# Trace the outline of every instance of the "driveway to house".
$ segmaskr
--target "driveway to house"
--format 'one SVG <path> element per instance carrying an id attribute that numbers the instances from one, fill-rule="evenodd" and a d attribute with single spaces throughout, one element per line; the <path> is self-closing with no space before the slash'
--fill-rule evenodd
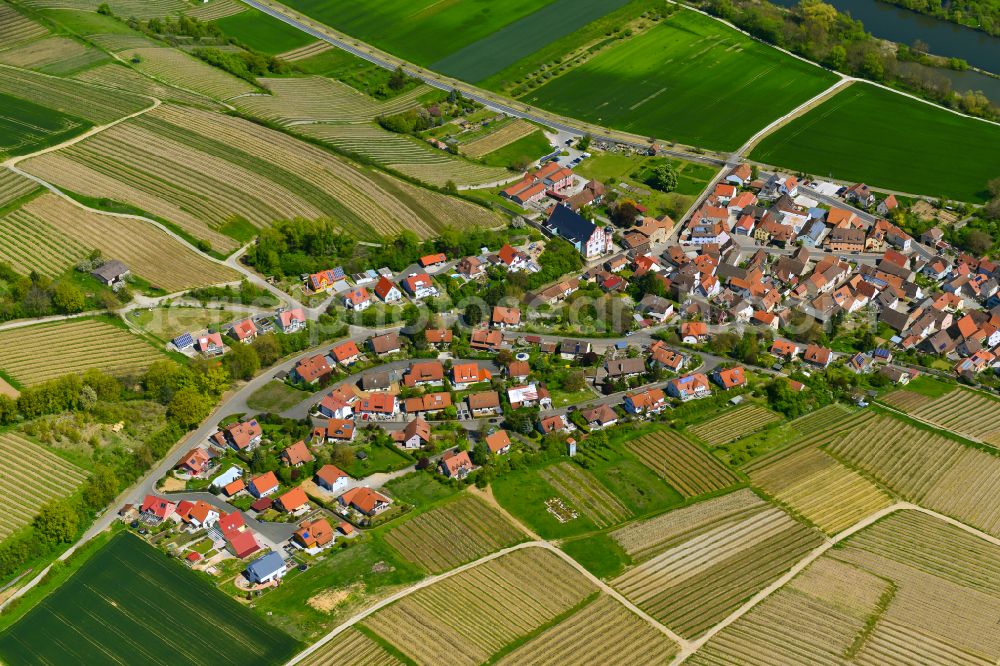
<path id="1" fill-rule="evenodd" d="M 276 545 L 288 541 L 297 528 L 298 522 L 287 523 L 260 521 L 244 511 L 240 511 L 249 527 L 260 534 L 267 540 Z M 192 502 L 203 501 L 228 514 L 239 510 L 210 492 L 184 492 L 161 493 L 173 501 L 187 500 Z"/>

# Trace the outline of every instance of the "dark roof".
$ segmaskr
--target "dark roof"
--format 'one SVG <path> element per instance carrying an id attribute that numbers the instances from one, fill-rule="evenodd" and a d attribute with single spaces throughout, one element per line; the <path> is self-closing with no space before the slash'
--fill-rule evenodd
<path id="1" fill-rule="evenodd" d="M 594 233 L 596 225 L 565 206 L 557 205 L 550 216 L 546 226 L 563 237 L 574 242 L 586 243 Z"/>
<path id="2" fill-rule="evenodd" d="M 109 260 L 93 271 L 93 274 L 107 281 L 115 279 L 129 271 L 128 267 L 123 263 L 117 260 Z"/>

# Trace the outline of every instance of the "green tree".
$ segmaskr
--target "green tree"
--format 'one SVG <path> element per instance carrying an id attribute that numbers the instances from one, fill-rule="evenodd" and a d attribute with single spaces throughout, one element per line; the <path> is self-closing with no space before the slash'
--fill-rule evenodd
<path id="1" fill-rule="evenodd" d="M 104 507 L 114 500 L 118 493 L 120 482 L 113 468 L 106 465 L 98 465 L 91 474 L 83 491 L 83 499 L 90 508 L 97 509 Z"/>
<path id="2" fill-rule="evenodd" d="M 183 426 L 189 428 L 196 425 L 207 416 L 211 408 L 211 401 L 194 388 L 183 388 L 175 393 L 168 405 L 168 416 Z"/>
<path id="3" fill-rule="evenodd" d="M 568 392 L 577 392 L 583 390 L 586 386 L 584 372 L 579 370 L 570 372 L 566 377 L 563 383 L 563 389 Z"/>
<path id="4" fill-rule="evenodd" d="M 52 298 L 54 304 L 58 310 L 64 313 L 77 313 L 83 311 L 86 306 L 86 298 L 83 290 L 71 282 L 65 281 L 60 281 L 55 285 Z"/>
<path id="5" fill-rule="evenodd" d="M 75 507 L 67 499 L 60 499 L 51 501 L 42 506 L 33 523 L 39 540 L 52 546 L 73 541 L 76 537 L 80 526 L 80 517 Z"/>
<path id="6" fill-rule="evenodd" d="M 651 186 L 663 192 L 671 192 L 676 189 L 678 180 L 677 172 L 673 165 L 669 162 L 665 162 L 656 166 L 649 177 L 648 182 Z"/>
<path id="7" fill-rule="evenodd" d="M 261 363 L 257 353 L 253 346 L 242 344 L 236 344 L 224 358 L 225 363 L 231 377 L 238 379 L 248 380 L 252 378 L 260 368 Z"/>

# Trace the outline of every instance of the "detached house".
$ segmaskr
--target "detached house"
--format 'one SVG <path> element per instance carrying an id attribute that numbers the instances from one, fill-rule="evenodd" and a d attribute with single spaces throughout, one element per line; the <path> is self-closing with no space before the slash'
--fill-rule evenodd
<path id="1" fill-rule="evenodd" d="M 470 256 L 460 261 L 456 267 L 457 272 L 463 277 L 469 280 L 477 279 L 485 274 L 485 265 L 476 257 Z"/>
<path id="2" fill-rule="evenodd" d="M 612 251 L 612 230 L 608 227 L 599 227 L 593 222 L 586 219 L 565 206 L 556 205 L 545 225 L 550 232 L 567 240 L 587 259 L 592 259 Z"/>
<path id="3" fill-rule="evenodd" d="M 494 306 L 492 314 L 491 322 L 494 328 L 504 329 L 518 326 L 521 321 L 521 311 L 517 308 L 510 308 L 498 306 Z"/>
<path id="4" fill-rule="evenodd" d="M 331 353 L 334 359 L 341 365 L 350 365 L 356 362 L 359 358 L 361 354 L 355 342 L 351 340 L 349 340 L 331 349 Z"/>
<path id="5" fill-rule="evenodd" d="M 139 513 L 148 520 L 155 522 L 161 522 L 173 515 L 177 507 L 176 503 L 155 495 L 147 495 L 144 500 Z"/>
<path id="6" fill-rule="evenodd" d="M 369 342 L 372 349 L 377 355 L 382 356 L 400 352 L 401 350 L 401 344 L 399 335 L 395 332 L 390 332 L 382 335 L 372 337 Z"/>
<path id="7" fill-rule="evenodd" d="M 497 415 L 501 413 L 502 409 L 498 392 L 494 391 L 485 391 L 468 395 L 466 401 L 470 412 L 473 418 L 478 418 Z"/>
<path id="8" fill-rule="evenodd" d="M 420 362 L 412 363 L 408 371 L 403 377 L 404 385 L 410 388 L 427 385 L 441 385 L 444 380 L 444 369 L 441 363 L 437 361 L 426 361 Z"/>
<path id="9" fill-rule="evenodd" d="M 275 493 L 279 487 L 279 483 L 277 478 L 273 472 L 269 471 L 252 479 L 248 486 L 248 490 L 254 497 L 259 499 Z"/>
<path id="10" fill-rule="evenodd" d="M 206 356 L 211 357 L 222 355 L 225 349 L 221 334 L 216 332 L 207 334 L 198 338 L 195 345 L 196 350 Z"/>
<path id="11" fill-rule="evenodd" d="M 649 349 L 650 355 L 654 362 L 667 369 L 674 372 L 678 372 L 682 369 L 684 362 L 684 356 L 680 353 L 668 348 L 664 342 L 656 339 L 651 345 Z"/>
<path id="12" fill-rule="evenodd" d="M 673 397 L 677 398 L 683 401 L 705 397 L 711 394 L 711 390 L 707 376 L 701 373 L 692 373 L 669 381 L 667 385 L 667 393 Z"/>
<path id="13" fill-rule="evenodd" d="M 343 442 L 348 443 L 354 440 L 356 428 L 353 420 L 345 419 L 332 418 L 327 421 L 326 426 L 319 426 L 314 429 L 312 435 L 314 442 L 324 442 L 328 443 Z"/>
<path id="14" fill-rule="evenodd" d="M 350 482 L 350 476 L 335 466 L 330 464 L 325 464 L 314 475 L 317 485 L 331 492 L 338 493 L 345 489 Z"/>
<path id="15" fill-rule="evenodd" d="M 429 423 L 421 416 L 419 416 L 408 423 L 403 430 L 392 432 L 392 438 L 396 444 L 405 449 L 411 450 L 421 448 L 430 442 L 431 436 L 431 429 Z"/>
<path id="16" fill-rule="evenodd" d="M 443 475 L 449 478 L 454 478 L 463 479 L 473 470 L 474 466 L 467 452 L 457 452 L 450 450 L 443 454 L 439 461 L 439 469 Z"/>
<path id="17" fill-rule="evenodd" d="M 376 295 L 386 304 L 396 303 L 403 299 L 403 295 L 399 288 L 390 280 L 386 277 L 382 276 L 377 283 L 374 290 Z"/>
<path id="18" fill-rule="evenodd" d="M 294 367 L 292 372 L 293 376 L 302 382 L 308 384 L 313 384 L 321 380 L 330 375 L 332 369 L 326 359 L 325 355 L 320 354 L 300 360 Z"/>
<path id="19" fill-rule="evenodd" d="M 415 300 L 419 300 L 430 297 L 434 297 L 438 295 L 438 291 L 427 272 L 426 273 L 412 274 L 402 281 L 402 285 L 405 291 L 411 295 Z"/>
<path id="20" fill-rule="evenodd" d="M 291 467 L 299 467 L 308 462 L 316 460 L 309 450 L 304 441 L 301 440 L 283 450 L 280 456 L 282 462 Z"/>
<path id="21" fill-rule="evenodd" d="M 225 427 L 211 437 L 212 442 L 221 448 L 230 447 L 238 452 L 252 449 L 260 443 L 262 438 L 262 428 L 255 418 L 249 421 L 235 423 Z"/>
<path id="22" fill-rule="evenodd" d="M 347 309 L 355 311 L 362 311 L 368 308 L 371 304 L 371 298 L 368 290 L 364 287 L 356 287 L 345 293 L 343 298 L 344 305 Z"/>
<path id="23" fill-rule="evenodd" d="M 743 367 L 738 366 L 733 368 L 716 370 L 712 375 L 712 380 L 725 390 L 741 387 L 746 385 L 747 381 Z"/>
<path id="24" fill-rule="evenodd" d="M 278 328 L 282 333 L 287 334 L 293 333 L 303 329 L 306 325 L 306 317 L 303 308 L 293 308 L 295 309 L 281 311 L 275 317 L 275 322 Z"/>
<path id="25" fill-rule="evenodd" d="M 609 427 L 614 425 L 618 422 L 618 417 L 615 411 L 608 405 L 601 405 L 597 407 L 589 410 L 584 410 L 580 413 L 591 429 L 599 429 Z"/>
<path id="26" fill-rule="evenodd" d="M 685 322 L 681 324 L 680 331 L 682 342 L 689 344 L 695 344 L 705 340 L 708 336 L 708 328 L 707 323 L 696 321 L 694 322 Z"/>
<path id="27" fill-rule="evenodd" d="M 658 413 L 666 407 L 666 397 L 663 390 L 654 388 L 642 392 L 625 394 L 624 406 L 625 410 L 631 414 L 640 415 L 645 415 L 654 413 Z"/>
<path id="28" fill-rule="evenodd" d="M 367 516 L 374 516 L 388 509 L 391 504 L 391 500 L 387 497 L 378 492 L 367 487 L 359 487 L 347 491 L 338 498 L 338 502 L 343 506 L 350 507 Z"/>
<path id="29" fill-rule="evenodd" d="M 613 380 L 627 379 L 639 376 L 646 371 L 644 359 L 638 358 L 629 358 L 609 360 L 605 363 L 605 369 L 609 380 Z"/>
<path id="30" fill-rule="evenodd" d="M 803 359 L 810 364 L 825 368 L 830 364 L 833 358 L 833 350 L 824 348 L 814 344 L 810 344 L 803 354 Z"/>
<path id="31" fill-rule="evenodd" d="M 486 446 L 493 455 L 504 455 L 510 452 L 511 446 L 511 442 L 507 432 L 501 429 L 485 437 Z"/>

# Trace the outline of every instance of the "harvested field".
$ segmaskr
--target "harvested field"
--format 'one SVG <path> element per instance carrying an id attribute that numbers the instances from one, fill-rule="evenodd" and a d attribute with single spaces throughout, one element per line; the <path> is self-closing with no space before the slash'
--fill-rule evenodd
<path id="1" fill-rule="evenodd" d="M 524 120 L 518 119 L 504 125 L 499 129 L 461 145 L 460 150 L 466 156 L 477 159 L 488 153 L 508 145 L 534 132 L 536 127 Z"/>
<path id="2" fill-rule="evenodd" d="M 0 45 L 11 46 L 23 41 L 39 37 L 49 32 L 45 27 L 23 15 L 10 5 L 6 4 L 0 4 Z"/>
<path id="3" fill-rule="evenodd" d="M 92 368 L 98 368 L 112 374 L 140 371 L 164 357 L 145 341 L 114 325 L 99 320 L 77 319 L 63 322 L 42 324 L 22 328 L 0 331 L 0 367 L 22 384 L 29 385 Z"/>
<path id="4" fill-rule="evenodd" d="M 31 42 L 0 52 L 0 63 L 29 69 L 33 69 L 50 74 L 63 75 L 88 68 L 108 59 L 107 55 L 99 50 L 69 38 L 60 36 L 53 36 Z"/>
<path id="5" fill-rule="evenodd" d="M 781 416 L 759 405 L 748 405 L 741 408 L 727 412 L 717 417 L 688 428 L 690 432 L 712 446 L 718 446 L 735 440 L 764 428 L 771 423 L 781 420 Z"/>
<path id="6" fill-rule="evenodd" d="M 271 95 L 258 94 L 246 96 L 234 101 L 238 108 L 252 115 L 281 124 L 288 124 L 308 122 L 369 122 L 381 115 L 392 115 L 419 106 L 418 98 L 431 90 L 422 85 L 386 101 L 379 101 L 341 82 L 323 77 L 316 77 L 260 79 L 260 85 L 271 91 Z"/>
<path id="7" fill-rule="evenodd" d="M 888 581 L 845 563 L 822 557 L 791 582 L 710 640 L 687 662 L 696 665 L 751 663 L 772 666 L 838 666 L 846 662 L 844 656 L 851 649 L 856 637 L 864 630 L 867 619 L 877 611 L 880 599 L 889 589 Z"/>
<path id="8" fill-rule="evenodd" d="M 632 568 L 611 582 L 612 586 L 652 616 L 685 637 L 696 637 L 736 609 L 742 601 L 772 582 L 822 540 L 820 533 L 802 525 L 777 508 L 768 508 L 734 521 L 727 521 L 683 542 Z"/>
<path id="9" fill-rule="evenodd" d="M 752 482 L 830 535 L 835 534 L 871 514 L 891 504 L 891 498 L 858 473 L 845 467 L 819 448 L 804 448 L 765 467 L 758 469 L 750 475 Z"/>
<path id="10" fill-rule="evenodd" d="M 574 463 L 561 462 L 538 471 L 539 476 L 543 479 L 600 529 L 624 521 L 632 515 L 630 510 L 592 475 Z"/>
<path id="11" fill-rule="evenodd" d="M 138 70 L 154 77 L 168 84 L 205 95 L 214 99 L 225 100 L 235 96 L 255 91 L 254 87 L 247 82 L 173 48 L 155 47 L 132 49 L 122 52 L 121 57 L 131 60 L 139 58 L 139 63 L 134 65 Z"/>
<path id="12" fill-rule="evenodd" d="M 956 518 L 989 533 L 1000 536 L 1000 458 L 926 430 L 919 429 L 899 420 L 887 417 L 880 417 L 867 428 L 846 433 L 826 447 L 834 455 L 865 471 L 903 498 Z"/>
<path id="13" fill-rule="evenodd" d="M 26 275 L 34 265 L 42 273 L 51 276 L 59 275 L 95 249 L 99 249 L 105 258 L 122 260 L 135 274 L 170 294 L 199 286 L 238 281 L 242 277 L 237 271 L 210 260 L 184 245 L 154 225 L 134 218 L 112 216 L 87 211 L 54 194 L 46 193 L 17 210 L 0 217 L 0 230 L 10 230 L 12 235 L 0 234 L 0 257 L 16 267 L 23 262 Z"/>
<path id="14" fill-rule="evenodd" d="M 790 426 L 797 432 L 804 436 L 827 430 L 835 426 L 839 426 L 853 416 L 853 412 L 840 403 L 833 403 L 810 413 L 799 417 L 789 422 Z"/>
<path id="15" fill-rule="evenodd" d="M 97 87 L 69 79 L 61 79 L 29 71 L 0 66 L 0 93 L 5 93 L 71 116 L 75 116 L 96 124 L 104 124 L 149 107 L 153 101 L 129 93 Z"/>
<path id="16" fill-rule="evenodd" d="M 407 175 L 436 186 L 444 186 L 449 180 L 458 185 L 478 185 L 503 180 L 513 175 L 504 168 L 486 166 L 469 162 L 410 137 L 390 132 L 370 123 L 350 124 L 312 123 L 293 126 L 294 131 L 313 138 L 319 139 L 342 150 L 361 155 Z"/>
<path id="17" fill-rule="evenodd" d="M 691 497 L 719 490 L 738 483 L 737 477 L 717 459 L 694 443 L 674 432 L 665 430 L 647 435 L 639 439 L 628 442 L 627 448 L 638 457 L 641 462 L 654 471 L 685 497 Z"/>
<path id="18" fill-rule="evenodd" d="M 975 440 L 979 440 L 1000 447 L 1000 402 L 981 393 L 962 389 L 958 389 L 910 411 L 916 417 Z"/>
<path id="19" fill-rule="evenodd" d="M 724 521 L 733 522 L 763 510 L 768 505 L 749 489 L 742 489 L 723 496 L 707 500 L 642 521 L 633 523 L 609 534 L 633 559 L 639 561 L 674 544 L 697 535 Z"/>
<path id="20" fill-rule="evenodd" d="M 408 229 L 423 239 L 434 235 L 443 227 L 500 226 L 503 222 L 495 213 L 459 199 L 431 192 L 379 173 L 362 169 L 317 147 L 247 121 L 219 114 L 166 105 L 64 149 L 22 162 L 23 168 L 75 192 L 122 201 L 171 221 L 193 237 L 208 241 L 215 250 L 228 252 L 238 248 L 238 242 L 218 231 L 236 215 L 259 227 L 290 217 L 332 218 L 359 240 L 372 240 Z"/>
<path id="21" fill-rule="evenodd" d="M 880 398 L 880 401 L 890 406 L 905 412 L 911 412 L 916 410 L 931 402 L 932 398 L 922 394 L 907 390 L 895 390 Z"/>
<path id="22" fill-rule="evenodd" d="M 403 663 L 366 635 L 353 628 L 349 628 L 298 663 L 304 666 L 403 666 Z"/>
<path id="23" fill-rule="evenodd" d="M 0 489 L 5 501 L 0 504 L 0 541 L 33 520 L 41 506 L 50 500 L 71 496 L 86 479 L 86 472 L 38 445 L 13 432 L 0 433 Z"/>
<path id="24" fill-rule="evenodd" d="M 525 664 L 558 664 L 562 666 L 588 666 L 592 664 L 664 664 L 677 652 L 677 646 L 669 639 L 611 597 L 603 595 L 567 619 L 552 627 L 496 662 L 502 666 L 513 666 Z"/>
<path id="25" fill-rule="evenodd" d="M 283 60 L 291 62 L 299 60 L 303 60 L 327 51 L 335 47 L 327 41 L 318 40 L 304 46 L 281 53 L 277 57 Z"/>
<path id="26" fill-rule="evenodd" d="M 525 535 L 508 520 L 495 508 L 472 496 L 463 496 L 459 499 L 422 514 L 395 527 L 385 534 L 386 541 L 405 558 L 420 565 L 432 573 L 440 573 L 526 539 Z"/>
<path id="27" fill-rule="evenodd" d="M 28 195 L 37 190 L 40 186 L 32 180 L 27 178 L 7 169 L 0 169 L 0 209 L 14 201 Z"/>
<path id="28" fill-rule="evenodd" d="M 511 642 L 527 634 L 583 601 L 595 589 L 589 581 L 552 552 L 539 548 L 525 548 L 500 557 L 419 590 L 365 619 L 363 625 L 381 636 L 417 663 L 432 666 L 459 666 L 479 664 Z"/>
<path id="29" fill-rule="evenodd" d="M 108 0 L 107 3 L 115 15 L 125 17 L 134 17 L 144 19 L 157 17 L 161 18 L 182 12 L 191 6 L 184 0 Z M 53 8 L 62 9 L 72 9 L 95 12 L 105 0 L 26 0 L 25 4 L 37 9 Z"/>
<path id="30" fill-rule="evenodd" d="M 74 78 L 78 80 L 107 86 L 160 99 L 164 101 L 176 102 L 186 105 L 214 109 L 222 109 L 221 105 L 203 96 L 160 83 L 148 77 L 144 76 L 135 70 L 120 63 L 109 63 L 76 74 Z"/>
<path id="31" fill-rule="evenodd" d="M 246 10 L 248 6 L 237 0 L 211 0 L 194 8 L 186 10 L 185 14 L 190 17 L 198 19 L 202 21 L 211 21 L 237 14 Z"/>

